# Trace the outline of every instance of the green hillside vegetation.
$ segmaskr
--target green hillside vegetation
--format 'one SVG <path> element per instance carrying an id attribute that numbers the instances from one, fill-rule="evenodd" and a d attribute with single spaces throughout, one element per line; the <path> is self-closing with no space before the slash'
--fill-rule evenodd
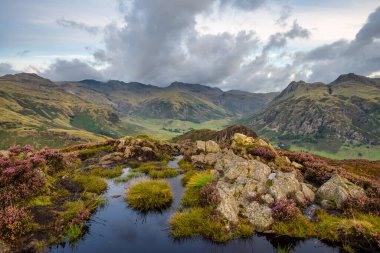
<path id="1" fill-rule="evenodd" d="M 378 152 L 380 148 L 380 84 L 379 80 L 351 74 L 341 76 L 335 81 L 328 85 L 321 83 L 292 82 L 284 91 L 271 102 L 265 110 L 243 121 L 247 125 L 251 127 L 260 134 L 268 137 L 280 146 L 296 150 L 305 150 L 336 158 L 359 158 L 378 159 Z"/>
<path id="2" fill-rule="evenodd" d="M 0 148 L 4 148 L 16 143 L 32 143 L 39 147 L 43 146 L 58 147 L 83 142 L 104 140 L 108 137 L 116 137 L 133 132 L 133 125 L 122 123 L 117 115 L 109 109 L 103 106 L 87 102 L 73 95 L 66 93 L 53 83 L 34 74 L 18 74 L 4 76 L 0 78 L 0 114 L 2 115 L 0 119 L 0 135 L 1 139 Z"/>

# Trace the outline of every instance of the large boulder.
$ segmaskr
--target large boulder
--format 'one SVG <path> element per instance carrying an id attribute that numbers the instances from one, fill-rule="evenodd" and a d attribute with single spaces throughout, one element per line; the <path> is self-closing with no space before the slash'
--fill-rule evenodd
<path id="1" fill-rule="evenodd" d="M 251 203 L 246 207 L 244 214 L 252 224 L 257 231 L 261 232 L 267 230 L 273 223 L 272 210 L 266 205 L 255 201 Z"/>
<path id="2" fill-rule="evenodd" d="M 222 182 L 224 181 L 220 181 L 217 183 L 217 187 L 219 194 L 221 200 L 217 208 L 217 209 L 222 216 L 230 222 L 234 224 L 237 224 L 239 220 L 239 204 L 236 199 L 234 195 L 234 189 L 229 186 L 228 183 Z"/>
<path id="3" fill-rule="evenodd" d="M 231 223 L 238 223 L 240 208 L 246 210 L 251 204 L 252 200 L 259 194 L 265 193 L 265 185 L 271 170 L 267 165 L 255 160 L 248 160 L 236 155 L 231 152 L 226 152 L 217 160 L 215 165 L 217 182 L 217 188 L 221 198 L 221 202 L 216 209 Z M 255 223 L 254 225 L 260 228 L 265 228 L 264 221 L 258 221 L 256 216 L 251 216 L 254 214 L 249 214 Z M 259 210 L 264 211 L 268 211 L 261 206 Z M 248 210 L 256 210 L 254 205 Z M 259 215 L 262 216 L 261 212 Z"/>
<path id="4" fill-rule="evenodd" d="M 204 141 L 198 141 L 200 140 L 196 141 L 195 146 L 196 144 L 196 150 L 201 152 L 205 152 L 206 150 L 206 142 Z"/>
<path id="5" fill-rule="evenodd" d="M 269 185 L 272 184 L 269 188 L 269 192 L 274 198 L 277 202 L 277 200 L 286 199 L 289 194 L 294 193 L 301 191 L 301 186 L 300 182 L 296 179 L 296 175 L 294 173 L 290 172 L 291 173 L 278 172 L 276 176 Z"/>
<path id="6" fill-rule="evenodd" d="M 357 197 L 364 197 L 365 193 L 363 189 L 344 178 L 336 174 L 335 174 L 325 183 L 319 188 L 317 192 L 317 196 L 321 204 L 324 208 L 341 209 L 343 204 L 347 199 Z"/>
<path id="7" fill-rule="evenodd" d="M 233 137 L 232 144 L 232 146 L 244 146 L 251 145 L 255 143 L 255 139 L 253 137 L 249 137 L 243 134 L 239 133 L 235 133 Z"/>
<path id="8" fill-rule="evenodd" d="M 219 146 L 215 141 L 210 140 L 205 143 L 205 151 L 208 153 L 216 153 L 220 151 L 221 150 Z"/>

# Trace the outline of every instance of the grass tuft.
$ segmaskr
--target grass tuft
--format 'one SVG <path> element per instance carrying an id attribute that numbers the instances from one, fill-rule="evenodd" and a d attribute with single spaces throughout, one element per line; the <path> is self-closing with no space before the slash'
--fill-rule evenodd
<path id="1" fill-rule="evenodd" d="M 121 176 L 123 172 L 123 167 L 120 165 L 117 166 L 111 169 L 106 169 L 99 167 L 94 168 L 91 172 L 91 175 L 97 176 L 105 178 L 115 178 Z"/>
<path id="2" fill-rule="evenodd" d="M 85 191 L 94 193 L 99 194 L 100 194 L 107 189 L 107 184 L 104 179 L 103 179 L 100 177 L 92 175 L 87 175 L 79 174 L 74 177 L 74 181 L 79 182 L 83 186 Z"/>
<path id="3" fill-rule="evenodd" d="M 127 190 L 125 195 L 127 203 L 133 208 L 141 211 L 160 210 L 169 206 L 173 198 L 173 194 L 172 193 L 169 185 L 166 181 L 160 180 L 146 180 L 137 183 L 133 185 Z"/>
<path id="4" fill-rule="evenodd" d="M 170 219 L 171 231 L 171 235 L 175 238 L 183 238 L 197 236 L 202 236 L 215 242 L 225 242 L 231 239 L 232 235 L 228 231 L 227 227 L 222 220 L 218 218 L 212 219 L 213 215 L 213 212 L 211 208 L 194 208 L 190 210 L 174 214 Z"/>

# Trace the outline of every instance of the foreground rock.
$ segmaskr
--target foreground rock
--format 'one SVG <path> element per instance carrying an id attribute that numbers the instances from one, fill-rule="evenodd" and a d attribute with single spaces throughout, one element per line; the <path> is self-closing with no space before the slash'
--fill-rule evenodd
<path id="1" fill-rule="evenodd" d="M 324 184 L 319 188 L 317 192 L 317 196 L 323 208 L 341 209 L 344 202 L 349 198 L 364 197 L 365 193 L 363 189 L 357 186 L 346 179 L 338 175 L 334 175 Z"/>

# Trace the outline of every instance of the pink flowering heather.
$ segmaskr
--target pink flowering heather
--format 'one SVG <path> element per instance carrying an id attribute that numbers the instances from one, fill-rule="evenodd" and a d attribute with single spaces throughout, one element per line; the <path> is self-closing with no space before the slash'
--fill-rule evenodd
<path id="1" fill-rule="evenodd" d="M 0 234 L 2 239 L 9 240 L 14 240 L 17 236 L 22 235 L 27 232 L 28 232 L 29 228 L 28 224 L 32 218 L 29 216 L 24 208 L 18 208 L 11 206 L 9 206 L 3 209 L 0 209 Z"/>
<path id="2" fill-rule="evenodd" d="M 291 220 L 301 214 L 300 210 L 297 206 L 294 200 L 282 199 L 284 200 L 279 200 L 271 204 L 271 208 L 273 217 L 278 220 Z"/>
<path id="3" fill-rule="evenodd" d="M 258 147 L 252 148 L 248 150 L 249 153 L 255 156 L 259 156 L 262 157 L 267 160 L 271 160 L 275 159 L 276 155 L 269 147 L 262 146 Z"/>

